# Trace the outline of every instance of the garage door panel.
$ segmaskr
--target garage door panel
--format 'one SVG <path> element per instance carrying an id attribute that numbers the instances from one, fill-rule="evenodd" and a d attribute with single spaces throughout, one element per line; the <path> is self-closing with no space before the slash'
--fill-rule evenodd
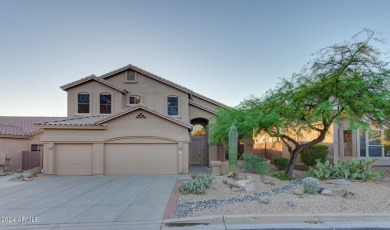
<path id="1" fill-rule="evenodd" d="M 132 174 L 178 174 L 177 163 L 177 144 L 106 144 L 105 153 L 105 174 L 109 175 Z"/>
<path id="2" fill-rule="evenodd" d="M 56 175 L 92 175 L 92 144 L 56 144 Z"/>

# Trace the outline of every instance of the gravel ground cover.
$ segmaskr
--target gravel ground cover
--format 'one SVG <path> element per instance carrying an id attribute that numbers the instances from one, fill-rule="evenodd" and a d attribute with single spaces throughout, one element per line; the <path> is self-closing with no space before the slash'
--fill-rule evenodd
<path id="1" fill-rule="evenodd" d="M 255 191 L 249 192 L 236 188 L 231 189 L 222 182 L 227 176 L 218 176 L 214 178 L 212 187 L 206 190 L 206 193 L 201 195 L 187 194 L 188 195 L 179 194 L 176 207 L 175 218 L 179 218 L 199 216 L 234 214 L 268 214 L 305 213 L 309 214 L 330 213 L 390 213 L 390 167 L 386 167 L 384 175 L 376 181 L 360 182 L 354 182 L 348 185 L 340 185 L 330 184 L 329 181 L 321 181 L 321 185 L 332 190 L 334 194 L 333 196 L 302 194 L 304 195 L 295 195 L 293 191 L 303 186 L 300 180 L 291 181 L 281 181 L 275 178 L 270 177 L 266 177 L 266 182 L 271 180 L 275 185 L 265 184 L 261 181 L 261 177 L 257 175 L 241 173 L 239 177 L 244 180 L 249 175 L 255 184 Z M 345 198 L 342 195 L 346 189 L 349 193 Z M 233 183 L 234 179 L 228 179 L 228 181 Z M 268 202 L 263 202 L 265 198 Z"/>

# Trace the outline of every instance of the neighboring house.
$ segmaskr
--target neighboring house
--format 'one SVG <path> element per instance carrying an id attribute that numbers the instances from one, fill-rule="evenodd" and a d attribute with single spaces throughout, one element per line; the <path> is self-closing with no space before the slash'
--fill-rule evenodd
<path id="1" fill-rule="evenodd" d="M 227 106 L 184 87 L 148 72 L 133 65 L 129 65 L 100 76 L 92 75 L 62 86 L 61 89 L 67 92 L 67 118 L 56 121 L 40 122 L 36 125 L 45 131 L 41 139 L 44 144 L 44 159 L 43 166 L 45 174 L 68 175 L 101 175 L 124 174 L 168 174 L 189 173 L 189 164 L 209 165 L 210 160 L 224 160 L 223 148 L 216 146 L 209 146 L 206 130 L 210 118 L 216 114 L 217 107 L 229 108 Z"/>
<path id="2" fill-rule="evenodd" d="M 61 117 L 29 117 L 7 116 L 0 116 L 0 153 L 2 153 L 9 159 L 10 168 L 11 170 L 22 169 L 22 151 L 28 151 L 41 152 L 43 144 L 40 139 L 42 135 L 43 130 L 35 126 L 32 122 L 48 121 L 57 119 L 61 119 Z"/>
<path id="3" fill-rule="evenodd" d="M 334 123 L 329 130 L 322 144 L 328 145 L 328 160 L 332 163 L 336 163 L 339 161 L 345 161 L 354 158 L 359 158 L 363 159 L 368 157 L 376 159 L 375 165 L 390 165 L 390 147 L 389 142 L 390 138 L 389 131 L 372 126 L 367 130 L 351 130 L 349 127 L 349 123 L 346 119 L 339 124 Z M 286 146 L 278 143 L 276 138 L 267 138 L 264 136 L 253 137 L 255 141 L 254 150 L 260 153 L 267 151 L 273 155 L 271 156 L 268 154 L 268 157 L 273 159 L 276 156 L 281 156 L 289 158 L 289 153 Z M 304 133 L 295 139 L 303 143 L 309 141 L 315 138 L 317 133 L 314 132 L 310 133 Z M 267 150 L 263 147 L 267 144 L 269 149 Z"/>

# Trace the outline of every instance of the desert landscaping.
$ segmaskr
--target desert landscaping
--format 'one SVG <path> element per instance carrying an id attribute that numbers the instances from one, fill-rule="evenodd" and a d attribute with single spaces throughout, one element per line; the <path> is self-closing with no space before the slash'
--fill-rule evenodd
<path id="1" fill-rule="evenodd" d="M 212 186 L 206 190 L 204 194 L 178 194 L 177 205 L 175 216 L 177 218 L 215 215 L 238 214 L 284 214 L 288 213 L 301 214 L 342 213 L 390 213 L 390 168 L 387 167 L 384 174 L 378 179 L 373 181 L 353 181 L 341 179 L 320 180 L 322 190 L 326 189 L 330 193 L 307 194 L 303 192 L 302 180 L 298 179 L 291 181 L 282 181 L 267 174 L 263 176 L 249 173 L 238 173 L 237 179 L 229 178 L 226 176 L 213 176 Z M 243 179 L 253 181 L 254 186 L 254 190 L 249 192 L 242 188 L 235 187 L 229 188 L 226 183 L 234 184 Z M 302 176 L 302 172 L 297 172 Z"/>

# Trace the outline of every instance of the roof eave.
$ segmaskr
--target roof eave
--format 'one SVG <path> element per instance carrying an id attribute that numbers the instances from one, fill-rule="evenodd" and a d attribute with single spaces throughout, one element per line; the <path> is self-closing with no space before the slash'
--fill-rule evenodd
<path id="1" fill-rule="evenodd" d="M 36 126 L 42 129 L 69 129 L 86 130 L 104 130 L 108 128 L 104 125 L 40 125 L 42 124 Z"/>

